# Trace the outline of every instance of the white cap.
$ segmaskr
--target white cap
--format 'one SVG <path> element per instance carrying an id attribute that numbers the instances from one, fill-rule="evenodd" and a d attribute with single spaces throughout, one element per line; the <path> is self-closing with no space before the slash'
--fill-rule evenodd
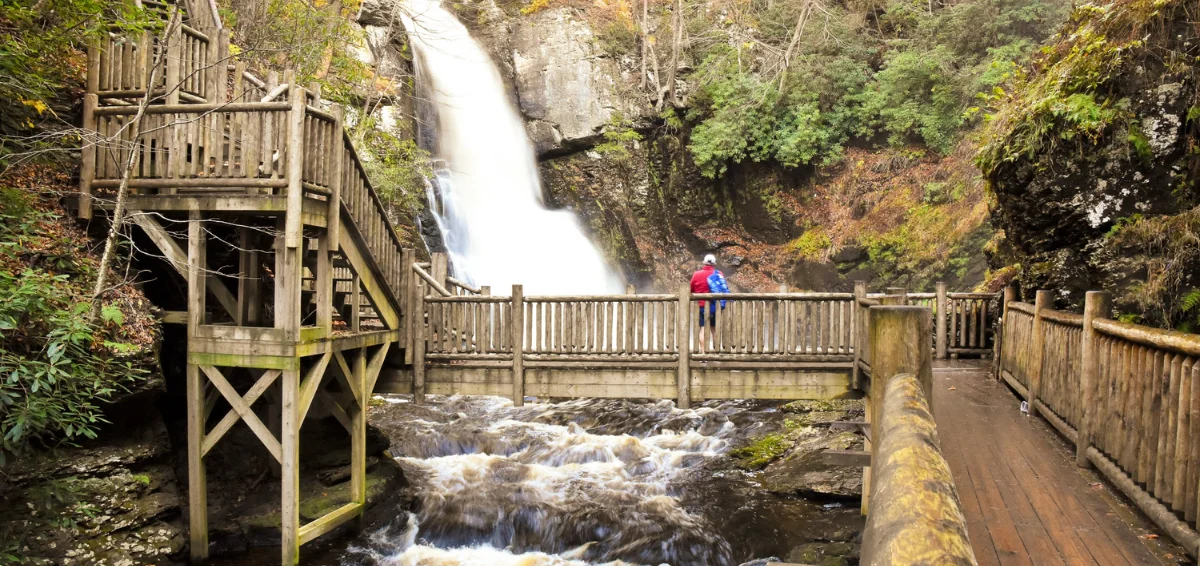
<path id="1" fill-rule="evenodd" d="M 717 261 L 715 255 L 711 254 L 706 254 L 703 260 L 704 265 L 715 265 Z"/>

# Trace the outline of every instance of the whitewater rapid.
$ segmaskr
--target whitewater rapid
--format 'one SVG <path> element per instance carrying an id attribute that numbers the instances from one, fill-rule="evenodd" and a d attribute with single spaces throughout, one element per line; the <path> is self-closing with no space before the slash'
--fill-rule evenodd
<path id="1" fill-rule="evenodd" d="M 552 211 L 545 206 L 533 149 L 519 115 L 508 98 L 498 69 L 485 51 L 453 14 L 442 7 L 439 0 L 408 0 L 401 18 L 409 34 L 418 71 L 421 100 L 432 107 L 430 122 L 420 127 L 434 130 L 422 138 L 434 140 L 433 154 L 444 166 L 431 181 L 429 200 L 450 255 L 456 276 L 500 291 L 514 284 L 524 284 L 526 294 L 599 294 L 623 292 L 623 282 L 609 267 L 596 246 L 587 237 L 574 214 L 566 210 Z"/>
<path id="2" fill-rule="evenodd" d="M 640 405 L 622 419 L 612 414 L 613 402 L 586 400 L 514 408 L 506 399 L 449 400 L 446 406 L 409 417 L 388 435 L 395 439 L 392 449 L 417 495 L 416 513 L 372 535 L 370 544 L 354 553 L 369 563 L 397 565 L 497 565 L 548 566 L 694 564 L 730 564 L 732 548 L 702 515 L 691 512 L 682 504 L 679 489 L 688 473 L 726 451 L 736 426 L 715 409 L 678 410 L 669 402 Z M 643 434 L 603 433 L 629 429 L 631 421 Z M 582 424 L 578 420 L 585 414 L 602 415 Z"/>

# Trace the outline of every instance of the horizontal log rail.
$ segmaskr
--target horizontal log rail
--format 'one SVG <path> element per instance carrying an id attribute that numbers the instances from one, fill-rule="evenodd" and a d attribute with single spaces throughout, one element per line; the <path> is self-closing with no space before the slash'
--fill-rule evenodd
<path id="1" fill-rule="evenodd" d="M 1083 315 L 1050 309 L 1052 292 L 1039 290 L 1034 303 L 1018 302 L 1011 290 L 1003 308 L 997 374 L 1027 400 L 1032 412 L 1043 416 L 1076 446 L 1076 463 L 1081 466 L 1093 466 L 1135 503 L 1150 518 L 1195 557 L 1200 553 L 1200 533 L 1196 532 L 1200 514 L 1200 336 L 1112 320 L 1110 295 L 1102 292 L 1088 292 Z"/>

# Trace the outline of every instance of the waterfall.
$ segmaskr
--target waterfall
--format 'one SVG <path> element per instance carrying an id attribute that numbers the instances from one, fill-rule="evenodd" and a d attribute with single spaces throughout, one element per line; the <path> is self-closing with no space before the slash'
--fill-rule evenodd
<path id="1" fill-rule="evenodd" d="M 622 281 L 612 272 L 571 211 L 550 211 L 544 204 L 534 153 L 520 117 L 508 99 L 498 70 L 487 54 L 455 16 L 442 7 L 439 0 L 410 0 L 402 17 L 420 70 L 420 94 L 435 116 L 430 122 L 437 130 L 424 138 L 432 142 L 431 150 L 445 166 L 431 181 L 430 204 L 450 254 L 456 275 L 479 285 L 490 285 L 500 295 L 512 284 L 525 284 L 527 294 L 597 294 L 622 292 Z"/>

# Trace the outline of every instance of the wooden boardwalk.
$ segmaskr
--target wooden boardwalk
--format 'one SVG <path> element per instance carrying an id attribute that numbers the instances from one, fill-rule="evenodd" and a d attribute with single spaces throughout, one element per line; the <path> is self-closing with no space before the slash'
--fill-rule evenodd
<path id="1" fill-rule="evenodd" d="M 991 378 L 984 367 L 966 362 L 941 363 L 934 373 L 934 410 L 944 453 L 954 477 L 968 525 L 969 536 L 980 565 L 1143 565 L 1178 564 L 1184 553 L 1159 536 L 1146 519 L 1130 507 L 1092 472 L 1075 467 L 1074 450 L 1044 420 L 1020 414 L 1020 400 L 1009 388 Z"/>

